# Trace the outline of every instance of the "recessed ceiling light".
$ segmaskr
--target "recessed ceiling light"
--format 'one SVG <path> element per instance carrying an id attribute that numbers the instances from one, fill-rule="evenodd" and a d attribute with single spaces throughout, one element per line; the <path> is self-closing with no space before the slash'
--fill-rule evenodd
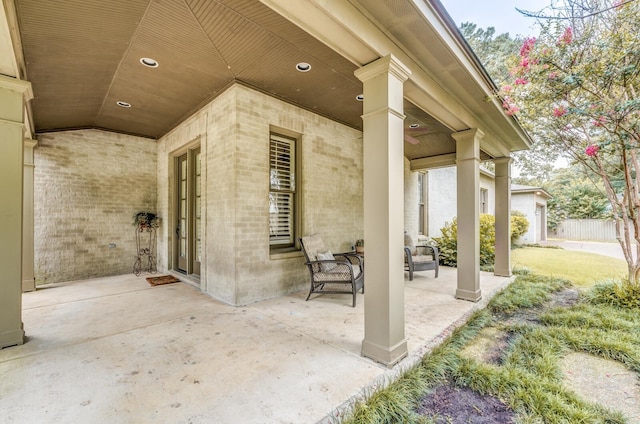
<path id="1" fill-rule="evenodd" d="M 420 125 L 416 123 L 412 123 L 414 124 L 410 124 L 409 127 L 410 128 L 416 128 L 420 127 Z"/>
<path id="2" fill-rule="evenodd" d="M 356 96 L 356 100 L 362 102 L 364 99 L 364 95 L 362 94 L 360 94 Z"/>
<path id="3" fill-rule="evenodd" d="M 307 72 L 311 69 L 311 65 L 310 64 L 305 62 L 301 62 L 296 65 L 296 69 L 301 72 Z"/>
<path id="4" fill-rule="evenodd" d="M 132 105 L 130 103 L 122 101 L 117 101 L 116 104 L 121 107 L 126 108 L 130 108 Z"/>
<path id="5" fill-rule="evenodd" d="M 159 63 L 155 60 L 151 58 L 141 58 L 140 61 L 143 65 L 152 68 L 157 68 L 159 65 Z"/>

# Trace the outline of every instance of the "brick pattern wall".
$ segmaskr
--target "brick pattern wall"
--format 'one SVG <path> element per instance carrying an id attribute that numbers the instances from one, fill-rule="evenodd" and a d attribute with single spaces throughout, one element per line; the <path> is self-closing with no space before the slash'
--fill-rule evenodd
<path id="1" fill-rule="evenodd" d="M 96 130 L 79 130 L 42 134 L 38 136 L 38 145 L 34 152 L 35 173 L 34 177 L 34 200 L 35 276 L 37 285 L 102 276 L 131 273 L 134 262 L 136 247 L 132 216 L 139 211 L 156 211 L 156 186 L 157 148 L 154 140 Z"/>
<path id="2" fill-rule="evenodd" d="M 171 158 L 181 147 L 199 138 L 203 147 L 204 190 L 205 224 L 204 238 L 205 254 L 200 286 L 213 296 L 231 304 L 244 304 L 307 288 L 309 277 L 301 255 L 290 257 L 270 257 L 268 240 L 269 142 L 270 128 L 274 127 L 302 135 L 302 175 L 298 178 L 303 192 L 302 213 L 303 235 L 318 232 L 322 235 L 328 248 L 336 252 L 347 250 L 363 235 L 362 158 L 362 133 L 358 131 L 240 85 L 235 85 L 159 141 L 158 185 L 159 189 L 158 207 L 163 215 L 172 216 L 171 181 Z M 169 236 L 159 243 L 160 263 L 168 269 L 172 267 L 172 243 Z"/>

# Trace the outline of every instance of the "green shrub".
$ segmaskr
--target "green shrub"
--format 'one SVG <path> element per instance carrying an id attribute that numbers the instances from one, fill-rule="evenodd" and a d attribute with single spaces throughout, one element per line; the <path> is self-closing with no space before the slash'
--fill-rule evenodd
<path id="1" fill-rule="evenodd" d="M 495 260 L 495 218 L 493 215 L 485 214 L 480 214 L 480 267 L 493 267 Z"/>
<path id="2" fill-rule="evenodd" d="M 518 239 L 528 231 L 530 223 L 527 219 L 525 214 L 519 211 L 514 210 L 511 213 L 510 221 L 511 225 L 511 233 L 510 238 L 512 247 L 516 243 Z"/>
<path id="3" fill-rule="evenodd" d="M 494 265 L 495 257 L 495 216 L 487 214 L 480 214 L 480 268 L 487 269 Z M 441 237 L 435 237 L 434 239 L 438 246 L 440 263 L 447 266 L 457 267 L 457 219 L 455 216 L 451 223 L 446 223 L 441 230 Z M 512 246 L 517 239 L 528 230 L 529 225 L 528 221 L 521 212 L 514 211 L 514 213 L 511 217 L 511 242 Z"/>
<path id="4" fill-rule="evenodd" d="M 444 227 L 441 230 L 441 237 L 433 237 L 439 249 L 439 263 L 445 265 L 455 267 L 457 264 L 457 219 L 455 216 L 451 223 L 446 222 Z"/>
<path id="5" fill-rule="evenodd" d="M 585 295 L 589 303 L 596 304 L 606 304 L 624 308 L 636 308 L 640 309 L 640 284 L 633 284 L 627 278 L 621 282 L 617 283 L 613 281 L 605 282 L 597 284 Z"/>

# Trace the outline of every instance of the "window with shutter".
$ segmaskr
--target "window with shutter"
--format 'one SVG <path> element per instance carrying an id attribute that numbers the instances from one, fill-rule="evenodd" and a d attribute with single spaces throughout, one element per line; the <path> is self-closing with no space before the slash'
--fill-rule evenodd
<path id="1" fill-rule="evenodd" d="M 295 179 L 296 161 L 296 140 L 271 133 L 270 142 L 270 184 L 269 201 L 270 223 L 270 244 L 272 249 L 292 247 L 295 245 L 296 213 L 296 183 Z"/>

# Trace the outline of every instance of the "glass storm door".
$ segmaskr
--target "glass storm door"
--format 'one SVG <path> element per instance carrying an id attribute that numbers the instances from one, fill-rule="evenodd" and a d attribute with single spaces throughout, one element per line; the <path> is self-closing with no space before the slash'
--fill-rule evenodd
<path id="1" fill-rule="evenodd" d="M 201 208 L 201 171 L 200 148 L 198 147 L 176 158 L 176 175 L 177 179 L 176 192 L 176 226 L 175 230 L 176 238 L 176 250 L 177 254 L 176 269 L 187 274 L 200 275 L 201 261 L 201 235 L 202 231 Z"/>

